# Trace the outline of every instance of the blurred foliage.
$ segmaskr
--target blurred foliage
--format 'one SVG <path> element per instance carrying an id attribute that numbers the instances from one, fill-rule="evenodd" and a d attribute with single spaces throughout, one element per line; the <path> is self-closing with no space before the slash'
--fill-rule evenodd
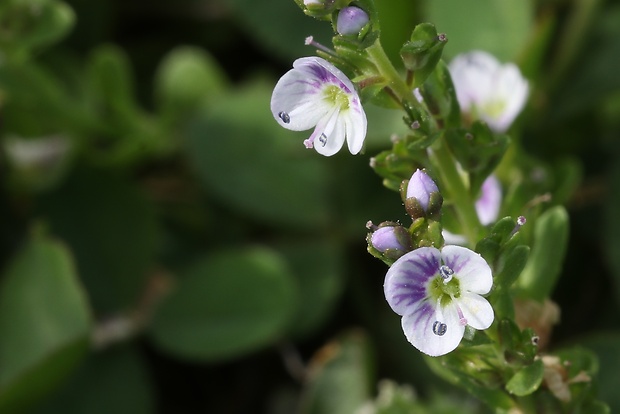
<path id="1" fill-rule="evenodd" d="M 4 0 L 0 5 L 0 217 L 0 413 L 180 413 L 184 412 L 323 413 L 441 413 L 486 412 L 484 407 L 443 379 L 436 379 L 402 335 L 397 318 L 389 313 L 381 292 L 385 267 L 365 254 L 366 220 L 405 219 L 398 194 L 388 191 L 368 166 L 370 156 L 391 146 L 390 133 L 403 131 L 402 116 L 381 108 L 368 109 L 369 133 L 365 154 L 356 157 L 340 154 L 327 161 L 302 148 L 303 136 L 279 128 L 268 112 L 270 92 L 277 79 L 296 57 L 314 53 L 302 43 L 308 34 L 328 45 L 331 25 L 304 16 L 292 0 L 196 0 L 168 1 Z M 522 228 L 522 237 L 534 241 L 520 288 L 549 290 L 563 312 L 549 347 L 588 356 L 566 346 L 576 343 L 591 347 L 599 358 L 598 368 L 584 358 L 582 370 L 599 373 L 599 396 L 615 412 L 620 410 L 617 386 L 620 299 L 619 222 L 620 90 L 618 68 L 620 45 L 620 4 L 615 0 L 413 1 L 377 1 L 385 47 L 395 63 L 416 22 L 431 21 L 439 33 L 446 33 L 445 58 L 473 48 L 488 50 L 504 61 L 515 60 L 527 70 L 534 93 L 517 129 L 521 135 L 505 158 L 519 161 L 522 173 L 500 164 L 497 171 L 505 186 L 504 216 L 540 217 Z M 510 382 L 513 394 L 526 394 L 540 379 L 540 366 L 534 363 L 517 372 Z M 570 223 L 570 236 L 558 229 L 557 222 Z M 520 267 L 527 252 L 518 251 L 513 260 Z"/>

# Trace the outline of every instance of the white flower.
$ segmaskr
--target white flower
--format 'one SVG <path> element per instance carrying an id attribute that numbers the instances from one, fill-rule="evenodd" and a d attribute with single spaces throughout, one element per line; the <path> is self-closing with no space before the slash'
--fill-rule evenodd
<path id="1" fill-rule="evenodd" d="M 524 107 L 529 91 L 527 80 L 523 78 L 517 66 L 511 63 L 502 65 L 491 55 L 482 51 L 473 51 L 468 53 L 459 55 L 453 59 L 449 66 L 457 97 L 462 111 L 468 113 L 473 117 L 485 121 L 494 132 L 505 132 Z"/>
<path id="2" fill-rule="evenodd" d="M 293 64 L 293 68 L 280 78 L 274 89 L 271 101 L 271 110 L 276 121 L 285 128 L 295 131 L 301 131 L 315 127 L 314 131 L 304 143 L 307 148 L 315 148 L 318 153 L 327 156 L 333 155 L 340 150 L 346 138 L 349 150 L 352 154 L 356 154 L 362 149 L 367 129 L 367 120 L 358 95 L 351 81 L 334 65 L 319 57 L 298 58 Z"/>
<path id="3" fill-rule="evenodd" d="M 464 247 L 448 245 L 441 250 L 431 247 L 422 247 L 405 254 L 390 267 L 385 278 L 384 291 L 386 299 L 390 306 L 397 314 L 402 315 L 402 328 L 409 342 L 420 351 L 431 356 L 440 356 L 453 351 L 460 343 L 467 325 L 475 329 L 488 329 L 494 320 L 494 312 L 488 301 L 480 296 L 489 292 L 492 286 L 492 275 L 490 267 L 480 255 Z"/>

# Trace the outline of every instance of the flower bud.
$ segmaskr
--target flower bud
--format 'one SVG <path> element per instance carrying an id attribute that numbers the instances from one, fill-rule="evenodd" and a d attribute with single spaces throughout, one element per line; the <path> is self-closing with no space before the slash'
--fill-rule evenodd
<path id="1" fill-rule="evenodd" d="M 365 11 L 358 7 L 346 7 L 339 11 L 337 22 L 337 32 L 342 35 L 357 35 L 360 31 L 369 21 L 369 16 Z"/>
<path id="2" fill-rule="evenodd" d="M 367 236 L 368 247 L 370 252 L 377 257 L 387 260 L 392 261 L 397 259 L 404 254 L 411 250 L 411 237 L 407 230 L 400 224 L 392 222 L 384 222 L 377 226 L 369 222 L 366 227 L 373 232 Z"/>
<path id="3" fill-rule="evenodd" d="M 405 206 L 409 214 L 414 220 L 420 217 L 424 217 L 438 212 L 441 207 L 443 200 L 436 184 L 424 171 L 418 169 L 414 173 L 411 178 L 407 183 L 405 201 Z"/>

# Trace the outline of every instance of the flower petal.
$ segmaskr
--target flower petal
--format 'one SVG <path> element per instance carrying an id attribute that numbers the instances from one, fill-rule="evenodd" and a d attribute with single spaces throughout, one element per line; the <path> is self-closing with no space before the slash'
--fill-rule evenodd
<path id="1" fill-rule="evenodd" d="M 404 315 L 402 319 L 402 328 L 409 342 L 420 351 L 430 356 L 438 356 L 446 354 L 452 351 L 458 346 L 464 335 L 465 326 L 461 324 L 456 305 L 453 303 L 447 306 L 442 309 L 440 321 L 435 311 L 435 307 L 428 302 L 420 306 L 416 313 Z M 441 335 L 436 334 L 432 329 L 436 321 L 446 324 L 445 334 Z"/>
<path id="2" fill-rule="evenodd" d="M 422 247 L 407 253 L 398 259 L 389 269 L 386 275 L 384 283 L 384 291 L 386 299 L 391 308 L 399 315 L 411 314 L 416 311 L 428 297 L 427 292 L 427 285 L 431 278 L 438 274 L 441 254 L 437 249 L 430 247 Z"/>
<path id="3" fill-rule="evenodd" d="M 450 63 L 449 68 L 459 103 L 462 111 L 469 112 L 473 105 L 478 105 L 482 102 L 486 101 L 490 95 L 494 93 L 492 81 L 493 75 L 500 67 L 499 62 L 491 55 L 482 51 L 473 51 L 468 53 L 456 56 Z"/>
<path id="4" fill-rule="evenodd" d="M 360 152 L 363 146 L 367 130 L 367 120 L 366 115 L 360 104 L 358 98 L 354 98 L 351 103 L 351 107 L 347 110 L 341 113 L 342 120 L 344 121 L 347 142 L 350 153 L 354 155 Z M 357 107 L 355 106 L 355 102 L 357 102 Z"/>
<path id="5" fill-rule="evenodd" d="M 482 183 L 481 194 L 475 204 L 475 208 L 479 219 L 482 225 L 487 225 L 495 221 L 498 217 L 502 198 L 502 192 L 501 185 L 496 176 L 491 175 Z"/>
<path id="6" fill-rule="evenodd" d="M 281 126 L 287 129 L 297 131 L 306 130 L 315 126 L 330 110 L 331 106 L 322 99 L 321 90 L 321 84 L 309 78 L 307 73 L 295 69 L 291 69 L 279 79 L 274 89 L 271 100 L 271 110 L 274 117 Z M 281 113 L 288 115 L 288 122 L 285 121 Z"/>
<path id="7" fill-rule="evenodd" d="M 345 129 L 343 121 L 339 117 L 339 111 L 337 107 L 336 106 L 329 116 L 322 119 L 317 126 L 309 139 L 313 144 L 316 151 L 320 154 L 326 156 L 331 156 L 338 152 L 343 146 L 345 139 Z"/>
<path id="8" fill-rule="evenodd" d="M 458 305 L 460 306 L 468 325 L 476 329 L 480 330 L 489 328 L 494 319 L 494 312 L 492 307 L 486 299 L 475 293 L 463 292 L 458 300 Z"/>
<path id="9" fill-rule="evenodd" d="M 460 283 L 461 291 L 468 291 L 480 294 L 485 294 L 489 292 L 492 286 L 493 281 L 491 269 L 485 260 L 477 253 L 464 247 L 449 245 L 442 248 L 441 255 L 442 259 L 445 264 L 453 270 Z"/>

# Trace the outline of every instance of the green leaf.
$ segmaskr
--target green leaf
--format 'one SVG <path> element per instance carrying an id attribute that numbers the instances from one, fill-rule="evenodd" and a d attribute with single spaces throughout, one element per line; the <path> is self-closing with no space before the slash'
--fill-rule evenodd
<path id="1" fill-rule="evenodd" d="M 299 291 L 304 293 L 299 298 L 297 310 L 291 321 L 290 334 L 294 337 L 303 337 L 315 331 L 329 316 L 341 295 L 344 284 L 344 276 L 341 257 L 342 253 L 337 245 L 318 240 L 313 240 L 308 242 L 290 243 L 282 246 L 278 249 L 285 257 L 297 281 Z"/>
<path id="2" fill-rule="evenodd" d="M 455 128 L 461 126 L 461 118 L 460 109 L 455 90 L 448 68 L 444 61 L 440 60 L 434 70 L 427 79 L 421 89 L 421 93 L 427 106 L 436 118 L 442 119 L 445 126 Z"/>
<path id="3" fill-rule="evenodd" d="M 520 245 L 502 255 L 499 260 L 500 264 L 498 267 L 498 272 L 495 276 L 495 284 L 499 287 L 509 289 L 511 286 L 517 279 L 526 265 L 529 256 L 530 250 L 529 246 L 524 245 Z"/>
<path id="4" fill-rule="evenodd" d="M 620 348 L 620 331 L 617 330 L 606 333 L 599 333 L 580 340 L 580 344 L 595 352 L 598 357 L 599 363 L 598 376 L 598 397 L 602 400 L 608 403 L 612 413 L 620 412 L 620 393 L 618 393 L 617 380 L 620 369 L 620 354 L 618 351 Z"/>
<path id="5" fill-rule="evenodd" d="M 446 56 L 453 57 L 457 54 L 477 50 L 484 50 L 494 55 L 502 61 L 513 60 L 523 49 L 529 39 L 533 23 L 534 10 L 532 1 L 522 0 L 442 0 L 425 2 L 427 19 L 433 22 L 440 31 L 446 33 L 451 41 L 445 51 Z"/>
<path id="6" fill-rule="evenodd" d="M 310 375 L 303 394 L 300 412 L 302 414 L 344 413 L 355 413 L 369 398 L 373 381 L 371 371 L 371 358 L 368 340 L 365 335 L 358 331 L 352 331 L 328 344 L 317 353 L 310 366 Z"/>
<path id="7" fill-rule="evenodd" d="M 536 391 L 542 382 L 543 378 L 544 368 L 542 360 L 536 360 L 530 365 L 520 370 L 510 379 L 506 385 L 506 390 L 513 394 L 521 397 L 529 395 Z"/>
<path id="8" fill-rule="evenodd" d="M 35 414 L 53 414 L 57 413 L 70 414 L 106 414 L 110 413 L 119 414 L 147 414 L 155 412 L 154 397 L 154 391 L 142 357 L 134 347 L 124 345 L 91 355 L 60 390 L 41 405 Z"/>
<path id="9" fill-rule="evenodd" d="M 615 293 L 616 301 L 620 301 L 620 256 L 618 253 L 620 250 L 620 216 L 617 211 L 620 211 L 620 164 L 613 162 L 609 176 L 609 191 L 604 210 L 606 224 L 604 231 L 605 243 L 603 243 L 603 247 L 607 261 L 610 267 L 613 285 Z"/>
<path id="10" fill-rule="evenodd" d="M 91 323 L 91 317 L 86 298 L 77 278 L 71 256 L 64 246 L 52 240 L 37 238 L 28 243 L 9 264 L 0 287 L 0 412 L 8 412 L 30 404 L 58 385 L 75 366 L 86 350 Z"/>
<path id="11" fill-rule="evenodd" d="M 323 158 L 315 152 L 305 149 L 302 142 L 311 132 L 296 133 L 280 127 L 275 121 L 270 111 L 270 90 L 262 86 L 246 88 L 221 99 L 218 106 L 202 114 L 190 124 L 187 133 L 186 149 L 190 160 L 199 178 L 220 201 L 255 218 L 275 224 L 314 228 L 326 222 L 328 215 L 327 190 L 328 177 Z"/>
<path id="12" fill-rule="evenodd" d="M 204 50 L 191 47 L 178 47 L 164 57 L 156 73 L 156 93 L 161 110 L 165 116 L 176 117 L 188 116 L 188 112 L 194 111 L 201 105 L 206 103 L 211 104 L 216 103 L 226 89 L 228 81 L 223 71 L 213 57 Z"/>
<path id="13" fill-rule="evenodd" d="M 542 214 L 536 221 L 534 231 L 534 240 L 529 259 L 517 283 L 520 295 L 541 301 L 550 295 L 556 283 L 561 271 L 568 241 L 569 223 L 568 212 L 561 206 L 555 206 Z"/>
<path id="14" fill-rule="evenodd" d="M 68 243 L 74 252 L 80 276 L 88 291 L 95 310 L 102 313 L 112 313 L 131 308 L 140 296 L 153 261 L 159 234 L 154 210 L 138 187 L 125 177 L 94 170 L 79 170 L 57 191 L 41 198 L 38 213 L 48 220 L 52 232 Z"/>
<path id="15" fill-rule="evenodd" d="M 150 332 L 151 337 L 160 348 L 185 359 L 212 361 L 233 358 L 256 350 L 269 344 L 282 336 L 294 312 L 298 293 L 293 279 L 282 258 L 272 251 L 256 248 L 251 248 L 222 251 L 210 255 L 200 260 L 181 277 L 176 288 L 163 302 L 155 314 Z"/>
<path id="16" fill-rule="evenodd" d="M 75 13 L 65 2 L 53 1 L 30 1 L 6 2 L 0 9 L 0 25 L 3 29 L 0 35 L 0 47 L 9 59 L 15 58 L 19 60 L 27 57 L 35 49 L 50 45 L 62 39 L 70 30 L 73 26 L 75 21 Z"/>
<path id="17" fill-rule="evenodd" d="M 311 34 L 314 39 L 323 44 L 329 44 L 332 33 L 332 29 L 329 23 L 315 20 L 306 16 L 292 1 L 270 0 L 263 0 L 259 2 L 251 0 L 226 0 L 225 2 L 231 9 L 233 15 L 240 19 L 242 25 L 249 33 L 255 44 L 271 55 L 277 56 L 287 60 L 312 54 L 312 48 L 304 45 L 304 39 Z"/>
<path id="18" fill-rule="evenodd" d="M 445 137 L 452 152 L 463 168 L 470 173 L 470 188 L 475 192 L 479 191 L 484 181 L 493 171 L 498 165 L 507 149 L 511 139 L 507 135 L 501 134 L 494 134 L 485 123 L 476 120 L 469 131 L 461 128 L 457 129 L 450 129 L 445 132 Z"/>

